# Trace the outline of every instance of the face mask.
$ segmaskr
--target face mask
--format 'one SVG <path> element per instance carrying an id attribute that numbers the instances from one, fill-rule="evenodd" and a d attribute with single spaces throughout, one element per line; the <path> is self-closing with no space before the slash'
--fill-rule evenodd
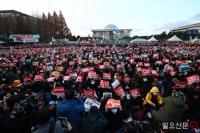
<path id="1" fill-rule="evenodd" d="M 111 109 L 112 113 L 115 113 L 113 114 L 117 113 L 117 109 Z"/>
<path id="2" fill-rule="evenodd" d="M 91 81 L 91 84 L 94 85 L 95 83 L 95 81 Z"/>
<path id="3" fill-rule="evenodd" d="M 157 95 L 157 93 L 152 93 L 152 95 L 156 97 Z"/>
<path id="4" fill-rule="evenodd" d="M 143 81 L 146 82 L 147 80 L 147 78 L 143 78 Z"/>
<path id="5" fill-rule="evenodd" d="M 184 75 L 187 75 L 187 72 L 184 72 Z"/>

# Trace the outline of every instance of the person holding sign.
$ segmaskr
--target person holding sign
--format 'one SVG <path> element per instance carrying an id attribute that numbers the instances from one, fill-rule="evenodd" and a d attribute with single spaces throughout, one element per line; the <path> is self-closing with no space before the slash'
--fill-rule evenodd
<path id="1" fill-rule="evenodd" d="M 123 115 L 121 109 L 120 111 L 121 105 L 121 104 L 120 100 L 110 99 L 107 102 L 107 103 L 105 107 L 106 109 L 105 116 L 107 119 L 109 123 L 108 122 L 107 130 L 111 131 L 109 132 L 113 132 L 115 131 L 123 126 Z"/>
<path id="2" fill-rule="evenodd" d="M 77 99 L 75 99 L 75 95 L 74 91 L 70 90 L 69 89 L 65 95 L 65 97 L 64 101 L 58 103 L 56 108 L 57 110 L 57 118 L 62 117 L 67 117 L 69 121 L 72 125 L 74 127 L 79 128 L 80 124 L 80 118 L 81 120 L 80 113 L 83 112 L 85 110 L 84 105 L 84 103 L 82 99 L 81 98 Z"/>

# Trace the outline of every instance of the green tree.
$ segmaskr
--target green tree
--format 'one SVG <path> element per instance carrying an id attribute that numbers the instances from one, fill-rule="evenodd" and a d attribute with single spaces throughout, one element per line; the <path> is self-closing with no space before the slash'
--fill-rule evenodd
<path id="1" fill-rule="evenodd" d="M 59 13 L 59 18 L 58 22 L 59 20 L 58 31 L 60 35 L 59 37 L 64 38 L 69 34 L 71 34 L 71 32 L 67 25 L 64 17 L 61 11 Z"/>

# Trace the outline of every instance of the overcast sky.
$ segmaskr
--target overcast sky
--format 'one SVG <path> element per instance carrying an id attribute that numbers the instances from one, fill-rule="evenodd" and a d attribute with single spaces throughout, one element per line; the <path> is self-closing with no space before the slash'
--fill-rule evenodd
<path id="1" fill-rule="evenodd" d="M 7 10 L 12 9 L 26 13 L 30 15 L 37 12 L 40 13 L 44 12 L 46 13 L 61 10 L 65 17 L 67 23 L 69 27 L 74 35 L 88 36 L 89 32 L 91 35 L 91 29 L 104 28 L 108 24 L 115 24 L 119 28 L 129 28 L 133 29 L 132 35 L 149 35 L 162 32 L 162 31 L 171 29 L 182 25 L 195 23 L 200 21 L 200 0 L 0 0 L 0 10 Z"/>

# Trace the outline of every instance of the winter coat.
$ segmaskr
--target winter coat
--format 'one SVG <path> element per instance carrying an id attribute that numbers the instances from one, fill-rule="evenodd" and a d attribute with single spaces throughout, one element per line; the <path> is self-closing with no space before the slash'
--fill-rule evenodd
<path id="1" fill-rule="evenodd" d="M 94 113 L 90 113 L 85 116 L 87 117 L 84 117 L 81 121 L 81 133 L 103 133 L 104 131 L 104 129 L 107 124 L 108 123 L 106 118 L 102 115 L 104 114 L 98 113 L 100 114 Z"/>
<path id="2" fill-rule="evenodd" d="M 105 113 L 105 117 L 107 118 L 108 122 L 107 129 L 106 127 L 107 130 L 112 132 L 117 130 L 123 126 L 123 115 L 121 111 L 119 109 L 116 114 L 114 114 L 110 111 L 109 111 Z"/>
<path id="3" fill-rule="evenodd" d="M 139 76 L 138 79 L 139 79 L 137 83 L 138 83 L 138 88 L 139 86 L 141 94 L 142 98 L 144 98 L 148 92 L 149 92 L 152 87 L 152 83 L 151 78 L 147 77 L 147 81 L 145 83 L 143 80 L 143 78 L 142 80 Z"/>
<path id="4" fill-rule="evenodd" d="M 39 128 L 32 133 L 48 133 L 49 131 L 50 126 L 51 122 L 50 120 L 49 122 L 43 125 L 39 125 Z M 55 122 L 55 125 L 53 133 L 65 133 L 64 130 L 61 125 L 60 121 L 59 120 Z"/>
<path id="5" fill-rule="evenodd" d="M 153 96 L 152 97 L 152 93 L 158 93 L 157 98 L 156 96 L 158 104 L 162 105 L 163 103 L 162 97 L 160 95 L 159 91 L 157 87 L 152 87 L 152 88 L 148 94 L 147 92 L 147 94 L 144 101 L 144 105 L 148 105 L 146 104 L 151 105 L 153 105 L 153 102 L 151 101 Z"/>
<path id="6" fill-rule="evenodd" d="M 72 125 L 79 126 L 80 126 L 80 119 L 81 121 L 80 114 L 83 110 L 84 112 L 84 104 L 82 100 L 81 99 L 77 100 L 73 100 L 74 99 L 70 100 L 65 100 L 57 104 L 57 118 L 62 117 L 67 117 L 69 121 Z"/>
<path id="7" fill-rule="evenodd" d="M 152 113 L 152 118 L 158 122 L 174 122 L 181 121 L 183 119 L 185 112 L 187 108 L 186 104 L 184 103 L 184 99 L 181 99 L 174 96 L 169 96 L 164 99 L 164 106 L 163 106 L 157 111 L 154 110 L 150 113 Z"/>

